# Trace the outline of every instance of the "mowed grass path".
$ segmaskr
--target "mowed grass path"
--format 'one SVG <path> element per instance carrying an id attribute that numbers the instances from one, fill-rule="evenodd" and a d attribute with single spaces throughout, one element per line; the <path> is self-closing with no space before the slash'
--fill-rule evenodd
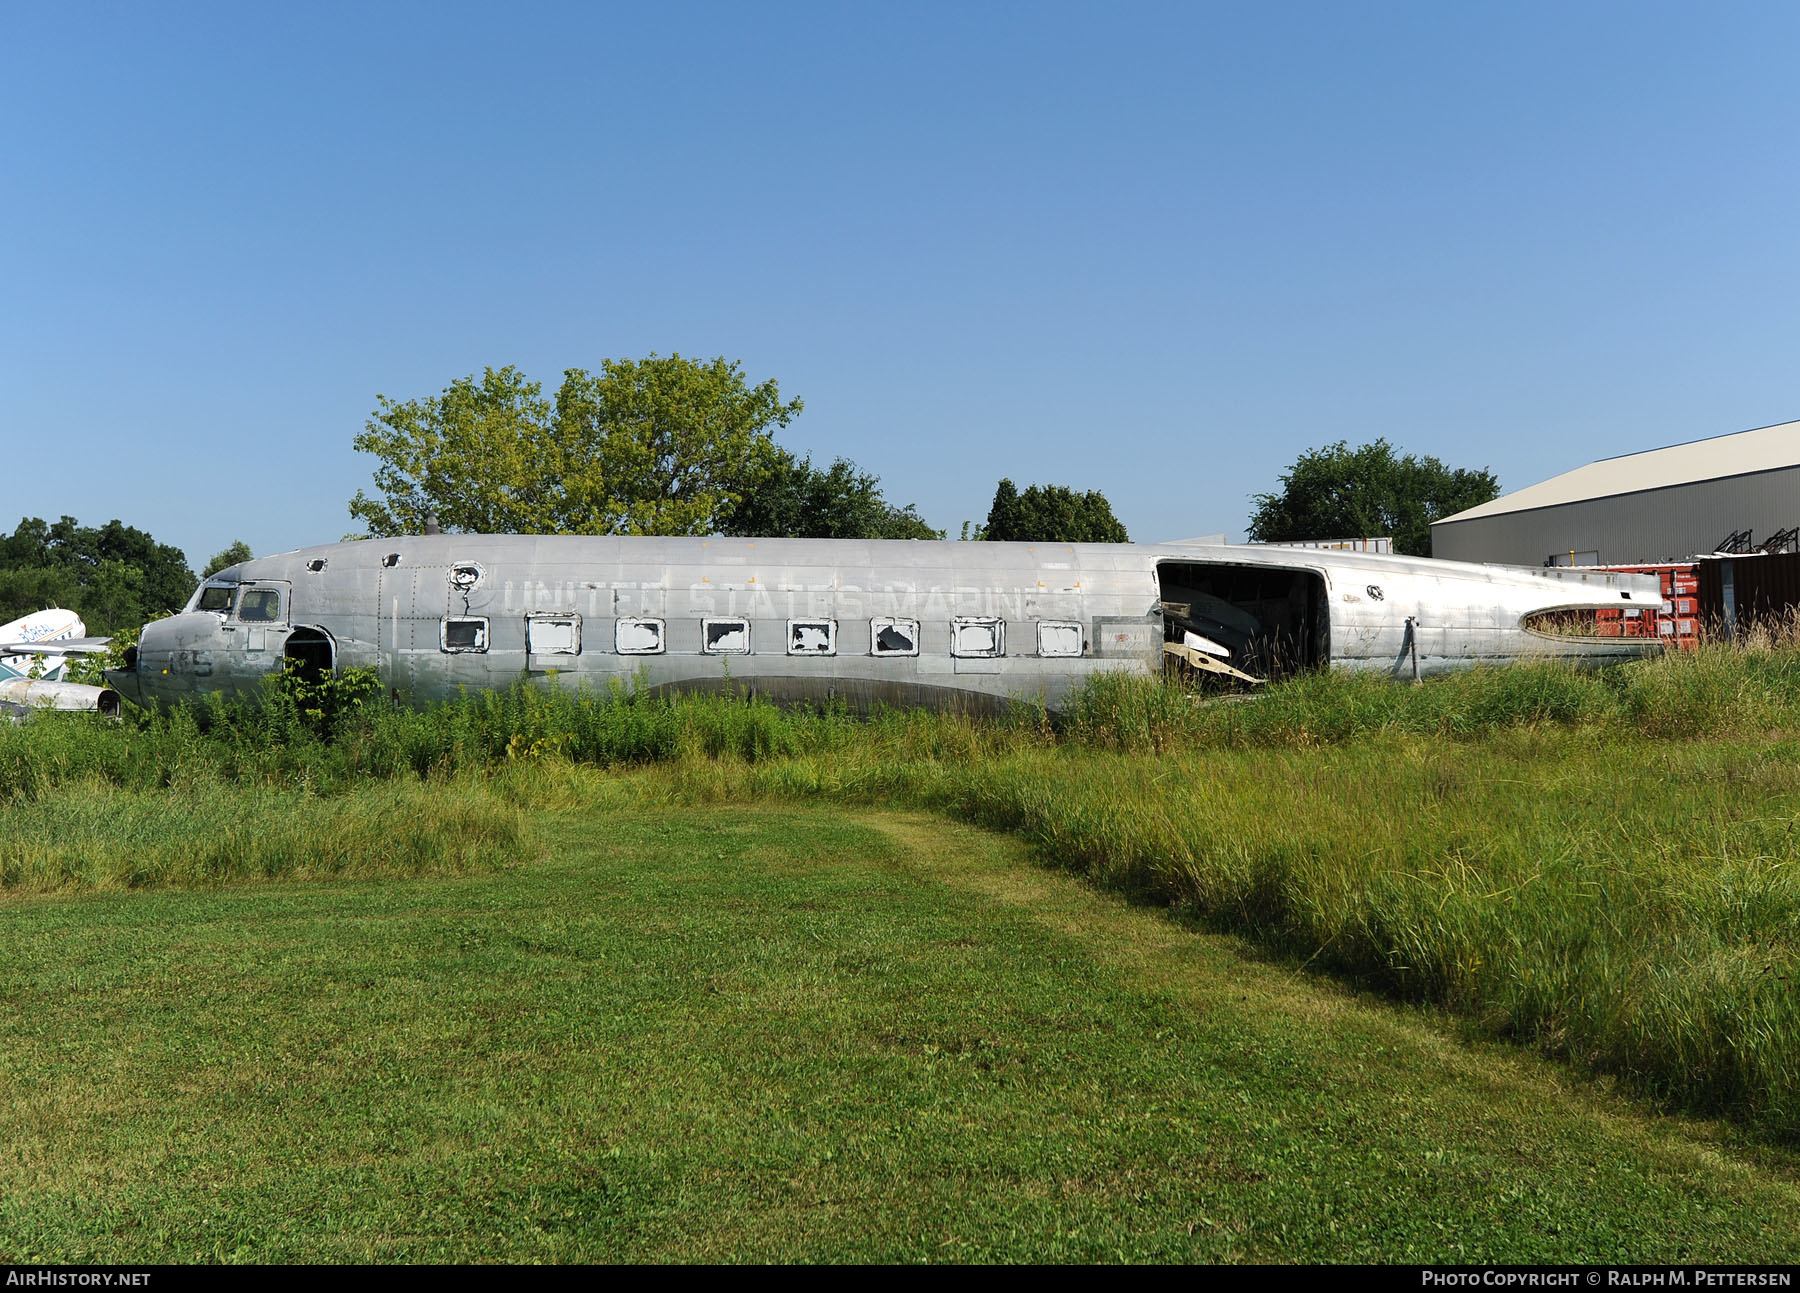
<path id="1" fill-rule="evenodd" d="M 499 874 L 7 901 L 0 909 L 0 1257 L 9 1260 L 996 1260 L 1796 1261 L 1797 1159 L 1705 1124 L 1648 1117 L 1516 1052 L 1455 1042 L 1439 1022 L 1245 957 L 1233 941 L 1193 932 L 1033 863 L 1020 843 L 930 817 L 791 807 L 574 811 L 546 819 L 547 854 Z"/>

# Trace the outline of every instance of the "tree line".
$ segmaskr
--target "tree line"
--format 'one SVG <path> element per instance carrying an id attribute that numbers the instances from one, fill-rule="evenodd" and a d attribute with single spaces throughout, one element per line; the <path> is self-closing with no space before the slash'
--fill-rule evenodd
<path id="1" fill-rule="evenodd" d="M 602 360 L 597 372 L 569 368 L 553 396 L 514 367 L 490 368 L 452 383 L 436 396 L 395 402 L 382 395 L 354 447 L 375 457 L 375 497 L 358 490 L 348 509 L 368 537 L 420 532 L 430 518 L 447 531 L 473 532 L 900 539 L 944 538 L 912 505 L 888 501 L 877 477 L 842 456 L 823 467 L 778 445 L 773 437 L 805 407 L 800 399 L 784 400 L 774 380 L 751 384 L 738 362 L 652 355 L 643 360 Z M 1049 540 L 1079 531 L 1101 541 L 1127 541 L 1103 496 L 1057 486 L 1031 487 L 1023 495 L 1006 479 L 999 484 L 989 518 L 975 538 Z"/>
<path id="2" fill-rule="evenodd" d="M 66 514 L 52 524 L 40 518 L 23 518 L 12 534 L 0 536 L 0 624 L 46 608 L 65 608 L 79 613 L 91 634 L 110 634 L 180 610 L 198 582 L 182 550 L 159 542 L 146 532 L 114 519 L 100 526 L 85 526 Z M 201 576 L 250 558 L 250 549 L 239 540 L 211 558 Z"/>
<path id="3" fill-rule="evenodd" d="M 398 402 L 383 397 L 354 444 L 377 459 L 374 498 L 359 491 L 349 508 L 369 536 L 419 532 L 431 516 L 449 531 L 853 538 L 942 538 L 912 504 L 897 506 L 884 497 L 877 477 L 841 456 L 824 468 L 781 447 L 773 437 L 804 409 L 801 399 L 783 400 L 775 380 L 751 384 L 738 363 L 722 358 L 699 361 L 676 356 L 602 361 L 597 372 L 569 368 L 553 398 L 510 365 L 454 382 L 437 396 Z M 1428 556 L 1430 522 L 1497 496 L 1497 482 L 1488 470 L 1451 469 L 1434 458 L 1397 454 L 1384 438 L 1353 449 L 1344 441 L 1303 454 L 1281 478 L 1281 491 L 1254 496 L 1248 534 L 1253 541 L 1391 536 L 1398 552 Z M 1017 486 L 1001 479 L 985 522 L 962 538 L 1036 542 L 1129 542 L 1105 495 L 1058 485 Z"/>
<path id="4" fill-rule="evenodd" d="M 149 618 L 176 610 L 188 600 L 196 581 L 183 552 L 115 519 L 99 527 L 81 525 L 76 519 L 65 515 L 52 524 L 40 518 L 23 518 L 12 534 L 0 539 L 0 623 L 46 608 L 59 607 L 76 610 L 95 634 L 141 624 Z"/>
<path id="5" fill-rule="evenodd" d="M 910 539 L 944 538 L 911 504 L 897 505 L 884 496 L 878 477 L 840 456 L 824 467 L 777 444 L 774 437 L 804 409 L 801 399 L 784 400 L 774 380 L 751 384 L 738 362 L 652 355 L 642 360 L 602 360 L 597 371 L 569 368 L 553 397 L 511 365 L 454 381 L 438 395 L 396 402 L 383 396 L 353 444 L 376 459 L 372 496 L 359 490 L 348 506 L 364 537 L 420 533 L 429 519 L 452 532 Z M 1498 483 L 1488 470 L 1451 469 L 1434 458 L 1401 455 L 1382 439 L 1352 449 L 1344 440 L 1301 455 L 1280 479 L 1280 491 L 1253 496 L 1248 536 L 1254 541 L 1392 536 L 1398 552 L 1429 556 L 1431 521 L 1498 496 Z M 0 542 L 0 623 L 53 605 L 77 610 L 96 634 L 128 628 L 181 608 L 197 581 L 182 552 L 116 520 L 94 528 L 65 515 L 54 523 L 29 517 Z M 1101 492 L 1035 483 L 1021 490 L 1008 477 L 998 482 L 986 520 L 962 538 L 995 541 L 1124 543 L 1130 538 Z M 201 576 L 251 557 L 241 540 L 213 556 Z"/>

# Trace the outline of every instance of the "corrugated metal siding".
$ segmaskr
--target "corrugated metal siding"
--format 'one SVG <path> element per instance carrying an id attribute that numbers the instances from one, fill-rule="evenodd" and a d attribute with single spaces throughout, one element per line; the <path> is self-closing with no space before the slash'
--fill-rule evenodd
<path id="1" fill-rule="evenodd" d="M 1702 615 L 1709 623 L 1718 624 L 1724 620 L 1723 589 L 1724 568 L 1728 563 L 1732 569 L 1736 620 L 1742 623 L 1761 617 L 1780 616 L 1800 603 L 1800 554 L 1786 554 L 1745 556 L 1699 562 L 1699 598 Z"/>
<path id="2" fill-rule="evenodd" d="M 1708 552 L 1735 530 L 1751 528 L 1758 539 L 1800 522 L 1800 471 L 1799 467 L 1707 481 L 1496 516 L 1436 523 L 1432 528 L 1433 556 L 1441 559 L 1539 566 L 1553 553 L 1597 553 L 1596 564 L 1611 565 L 1679 561 L 1694 554 Z"/>

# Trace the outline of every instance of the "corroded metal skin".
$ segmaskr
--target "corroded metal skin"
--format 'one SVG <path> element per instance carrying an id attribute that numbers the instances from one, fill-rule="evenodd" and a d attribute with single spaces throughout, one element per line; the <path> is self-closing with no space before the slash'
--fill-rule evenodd
<path id="1" fill-rule="evenodd" d="M 121 695 L 113 689 L 57 680 L 21 678 L 0 678 L 0 707 L 15 708 L 22 712 L 38 709 L 97 712 L 110 717 L 116 717 L 121 711 Z"/>
<path id="2" fill-rule="evenodd" d="M 334 544 L 251 560 L 209 578 L 182 614 L 145 626 L 134 670 L 108 672 L 109 681 L 137 704 L 166 704 L 219 691 L 250 693 L 291 654 L 322 668 L 372 667 L 395 696 L 413 704 L 530 679 L 552 686 L 746 690 L 778 700 L 826 700 L 979 709 L 1030 698 L 1056 709 L 1082 679 L 1104 671 L 1146 674 L 1162 669 L 1166 604 L 1195 605 L 1178 585 L 1287 587 L 1307 626 L 1303 663 L 1416 676 L 1531 657 L 1607 662 L 1659 649 L 1652 639 L 1554 637 L 1527 629 L 1524 617 L 1549 610 L 1644 606 L 1657 600 L 1653 577 L 1490 567 L 1339 551 L 1246 545 L 1095 545 L 703 538 L 429 535 Z M 1237 622 L 1252 626 L 1273 601 L 1222 609 L 1221 635 Z M 911 635 L 916 654 L 880 649 L 886 626 L 889 646 Z M 970 655 L 970 642 L 992 645 L 995 653 Z"/>

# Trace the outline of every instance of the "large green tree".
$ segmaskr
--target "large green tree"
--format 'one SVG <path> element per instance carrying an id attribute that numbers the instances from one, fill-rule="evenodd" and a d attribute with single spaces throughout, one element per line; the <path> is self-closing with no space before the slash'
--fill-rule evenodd
<path id="1" fill-rule="evenodd" d="M 375 499 L 358 492 L 349 509 L 372 536 L 418 532 L 432 513 L 447 530 L 484 533 L 699 534 L 714 532 L 779 461 L 772 430 L 785 426 L 803 407 L 799 399 L 783 403 L 773 379 L 751 386 L 738 364 L 721 358 L 699 362 L 674 355 L 636 360 L 603 360 L 598 373 L 569 369 L 553 401 L 545 400 L 541 387 L 510 366 L 458 380 L 436 397 L 394 403 L 383 396 L 354 446 L 377 457 Z"/>
<path id="2" fill-rule="evenodd" d="M 993 541 L 1125 543 L 1130 541 L 1125 527 L 1116 518 L 1106 497 L 1099 491 L 1076 492 L 1067 486 L 1031 486 L 1021 493 L 1010 479 L 1000 480 L 987 520 L 978 537 Z"/>
<path id="3" fill-rule="evenodd" d="M 181 608 L 197 582 L 181 551 L 115 519 L 100 527 L 82 526 L 74 517 L 64 516 L 52 524 L 38 518 L 24 518 L 12 534 L 0 538 L 0 622 L 55 605 L 81 612 L 91 632 L 103 633 L 138 625 Z"/>
<path id="4" fill-rule="evenodd" d="M 79 579 L 72 570 L 43 566 L 26 566 L 0 570 L 0 623 L 7 623 L 39 610 L 55 608 L 82 610 L 82 592 Z M 99 631 L 91 625 L 89 631 Z"/>
<path id="5" fill-rule="evenodd" d="M 896 507 L 883 497 L 877 476 L 859 471 L 852 462 L 838 457 L 825 471 L 814 466 L 810 458 L 798 459 L 780 450 L 773 465 L 744 498 L 721 528 L 724 534 L 747 536 L 882 539 L 942 539 L 943 533 L 930 527 L 912 504 Z"/>
<path id="6" fill-rule="evenodd" d="M 252 559 L 252 551 L 244 541 L 237 540 L 210 558 L 200 575 L 203 579 L 229 567 Z"/>
<path id="7" fill-rule="evenodd" d="M 1247 533 L 1254 542 L 1392 536 L 1396 553 L 1430 556 L 1430 522 L 1494 499 L 1499 493 L 1498 481 L 1489 470 L 1451 469 L 1434 457 L 1399 456 L 1383 438 L 1351 449 L 1344 440 L 1303 454 L 1281 478 L 1281 492 L 1255 495 Z"/>

